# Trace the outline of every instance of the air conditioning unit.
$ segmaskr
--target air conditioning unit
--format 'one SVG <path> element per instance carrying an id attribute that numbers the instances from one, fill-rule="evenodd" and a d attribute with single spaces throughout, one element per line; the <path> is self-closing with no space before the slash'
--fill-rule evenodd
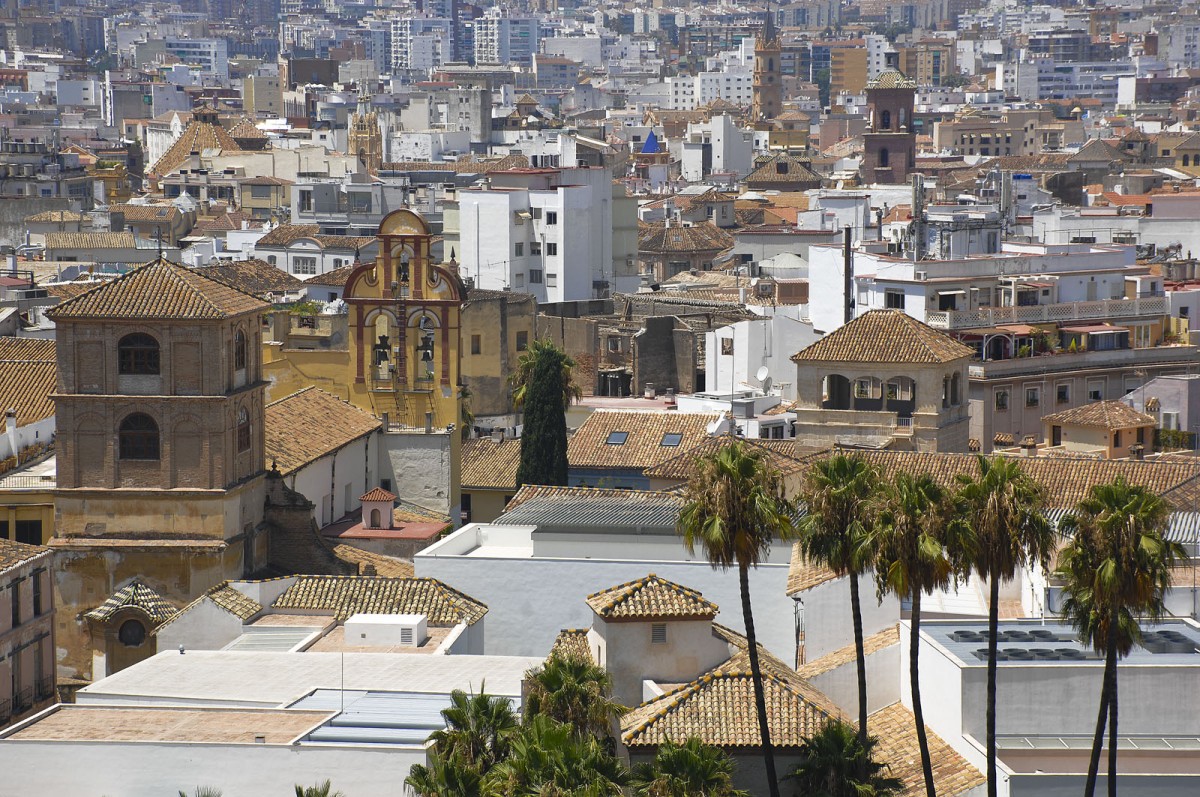
<path id="1" fill-rule="evenodd" d="M 428 638 L 426 615 L 412 614 L 370 614 L 360 613 L 352 616 L 344 622 L 344 638 L 346 646 L 383 647 L 420 647 Z"/>

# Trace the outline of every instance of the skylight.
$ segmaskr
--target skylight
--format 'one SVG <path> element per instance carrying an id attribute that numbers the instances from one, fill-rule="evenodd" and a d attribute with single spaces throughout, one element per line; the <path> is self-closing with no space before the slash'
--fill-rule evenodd
<path id="1" fill-rule="evenodd" d="M 659 445 L 666 447 L 676 447 L 681 444 L 683 435 L 680 433 L 665 433 Z"/>
<path id="2" fill-rule="evenodd" d="M 622 431 L 614 431 L 609 434 L 605 444 L 617 446 L 624 445 L 628 437 L 628 432 Z"/>

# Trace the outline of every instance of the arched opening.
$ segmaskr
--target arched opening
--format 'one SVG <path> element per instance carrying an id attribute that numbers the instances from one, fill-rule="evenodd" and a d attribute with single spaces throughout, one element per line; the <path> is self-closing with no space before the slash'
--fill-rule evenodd
<path id="1" fill-rule="evenodd" d="M 887 130 L 891 129 L 891 114 L 890 110 L 883 110 L 880 115 L 880 129 Z"/>
<path id="2" fill-rule="evenodd" d="M 381 514 L 379 508 L 371 509 L 370 516 L 369 527 L 373 529 L 377 529 L 381 527 Z"/>
<path id="3" fill-rule="evenodd" d="M 774 65 L 773 58 L 769 58 L 767 65 L 767 72 L 774 72 Z"/>
<path id="4" fill-rule="evenodd" d="M 120 643 L 127 647 L 139 647 L 146 642 L 147 632 L 145 625 L 137 619 L 128 619 L 119 627 L 117 636 Z"/>
<path id="5" fill-rule="evenodd" d="M 952 375 L 950 383 L 950 402 L 951 406 L 959 406 L 961 403 L 961 374 L 956 373 Z"/>
<path id="6" fill-rule="evenodd" d="M 119 429 L 119 457 L 123 460 L 159 460 L 160 439 L 159 428 L 154 419 L 143 413 L 132 413 L 121 422 Z"/>
<path id="7" fill-rule="evenodd" d="M 888 148 L 881 148 L 879 151 L 879 163 L 880 167 L 886 168 L 890 167 L 890 154 Z"/>
<path id="8" fill-rule="evenodd" d="M 238 329 L 235 335 L 234 342 L 234 369 L 240 371 L 246 369 L 248 360 L 247 339 L 244 331 Z"/>
<path id="9" fill-rule="evenodd" d="M 915 380 L 906 376 L 894 376 L 885 383 L 884 390 L 885 409 L 890 412 L 894 412 L 900 417 L 911 417 L 915 410 L 916 402 L 915 394 L 916 384 Z"/>
<path id="10" fill-rule="evenodd" d="M 131 333 L 121 338 L 118 344 L 118 367 L 120 375 L 160 375 L 160 349 L 157 339 L 145 333 Z"/>
<path id="11" fill-rule="evenodd" d="M 1189 166 L 1189 155 L 1185 154 L 1182 157 L 1182 166 L 1187 167 Z"/>
<path id="12" fill-rule="evenodd" d="M 251 446 L 251 426 L 250 417 L 248 412 L 244 407 L 239 410 L 236 430 L 237 444 L 237 449 L 238 453 L 250 450 Z"/>
<path id="13" fill-rule="evenodd" d="M 822 409 L 847 410 L 851 409 L 851 384 L 849 379 L 839 374 L 831 374 L 824 377 L 823 384 Z"/>
<path id="14" fill-rule="evenodd" d="M 863 411 L 879 411 L 883 409 L 884 392 L 882 380 L 876 377 L 866 376 L 854 380 L 853 390 L 854 396 L 853 409 Z"/>

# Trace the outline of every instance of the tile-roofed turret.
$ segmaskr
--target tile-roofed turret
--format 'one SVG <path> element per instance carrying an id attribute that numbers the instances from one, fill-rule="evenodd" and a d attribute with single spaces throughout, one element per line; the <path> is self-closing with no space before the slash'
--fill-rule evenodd
<path id="1" fill-rule="evenodd" d="M 692 619 L 712 620 L 718 611 L 717 605 L 704 598 L 701 593 L 651 573 L 646 577 L 609 588 L 588 596 L 586 601 L 596 614 L 607 620 Z"/>
<path id="2" fill-rule="evenodd" d="M 163 175 L 170 173 L 183 164 L 192 153 L 199 153 L 206 149 L 219 149 L 226 153 L 241 151 L 240 146 L 231 134 L 218 124 L 215 119 L 215 114 L 202 112 L 199 108 L 181 135 L 148 171 L 149 174 Z"/>
<path id="3" fill-rule="evenodd" d="M 907 77 L 897 69 L 888 69 L 883 71 L 875 78 L 869 81 L 865 86 L 866 90 L 879 89 L 917 89 L 917 82 Z"/>
<path id="4" fill-rule="evenodd" d="M 1123 402 L 1112 400 L 1094 402 L 1042 417 L 1043 422 L 1059 425 L 1073 425 L 1116 430 L 1142 426 L 1155 426 L 1158 420 L 1153 416 L 1139 412 Z"/>
<path id="5" fill-rule="evenodd" d="M 63 302 L 48 311 L 47 316 L 55 321 L 77 319 L 96 319 L 217 320 L 270 309 L 270 305 L 253 296 L 187 267 L 160 258 L 78 296 Z"/>
<path id="6" fill-rule="evenodd" d="M 430 578 L 388 578 L 384 577 L 303 575 L 273 602 L 273 608 L 332 612 L 340 621 L 358 613 L 385 614 L 423 614 L 430 625 L 474 624 L 489 611 L 485 605 L 437 580 Z"/>
<path id="7" fill-rule="evenodd" d="M 638 247 L 640 251 L 652 253 L 701 252 L 722 252 L 732 247 L 736 243 L 730 234 L 708 221 L 690 225 L 676 223 L 652 223 L 639 226 Z"/>
<path id="8" fill-rule="evenodd" d="M 395 494 L 380 487 L 376 487 L 359 497 L 361 502 L 387 502 L 394 501 L 397 497 Z"/>
<path id="9" fill-rule="evenodd" d="M 939 364 L 952 362 L 974 355 L 972 349 L 899 310 L 872 310 L 854 319 L 792 357 L 794 362 L 836 362 L 906 364 Z"/>
<path id="10" fill-rule="evenodd" d="M 107 622 L 120 610 L 127 607 L 135 607 L 146 613 L 156 626 L 165 622 L 176 613 L 176 609 L 154 590 L 140 581 L 135 580 L 114 593 L 98 606 L 85 614 L 87 618 L 101 622 Z"/>

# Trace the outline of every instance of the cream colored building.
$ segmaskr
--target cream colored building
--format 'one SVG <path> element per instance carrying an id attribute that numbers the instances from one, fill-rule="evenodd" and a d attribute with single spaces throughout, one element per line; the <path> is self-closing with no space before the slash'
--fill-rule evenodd
<path id="1" fill-rule="evenodd" d="M 1123 402 L 1114 400 L 1094 402 L 1043 417 L 1045 451 L 1060 451 L 1065 453 L 1094 455 L 1106 459 L 1139 458 L 1153 452 L 1154 430 L 1157 422 L 1154 416 L 1137 411 Z"/>

